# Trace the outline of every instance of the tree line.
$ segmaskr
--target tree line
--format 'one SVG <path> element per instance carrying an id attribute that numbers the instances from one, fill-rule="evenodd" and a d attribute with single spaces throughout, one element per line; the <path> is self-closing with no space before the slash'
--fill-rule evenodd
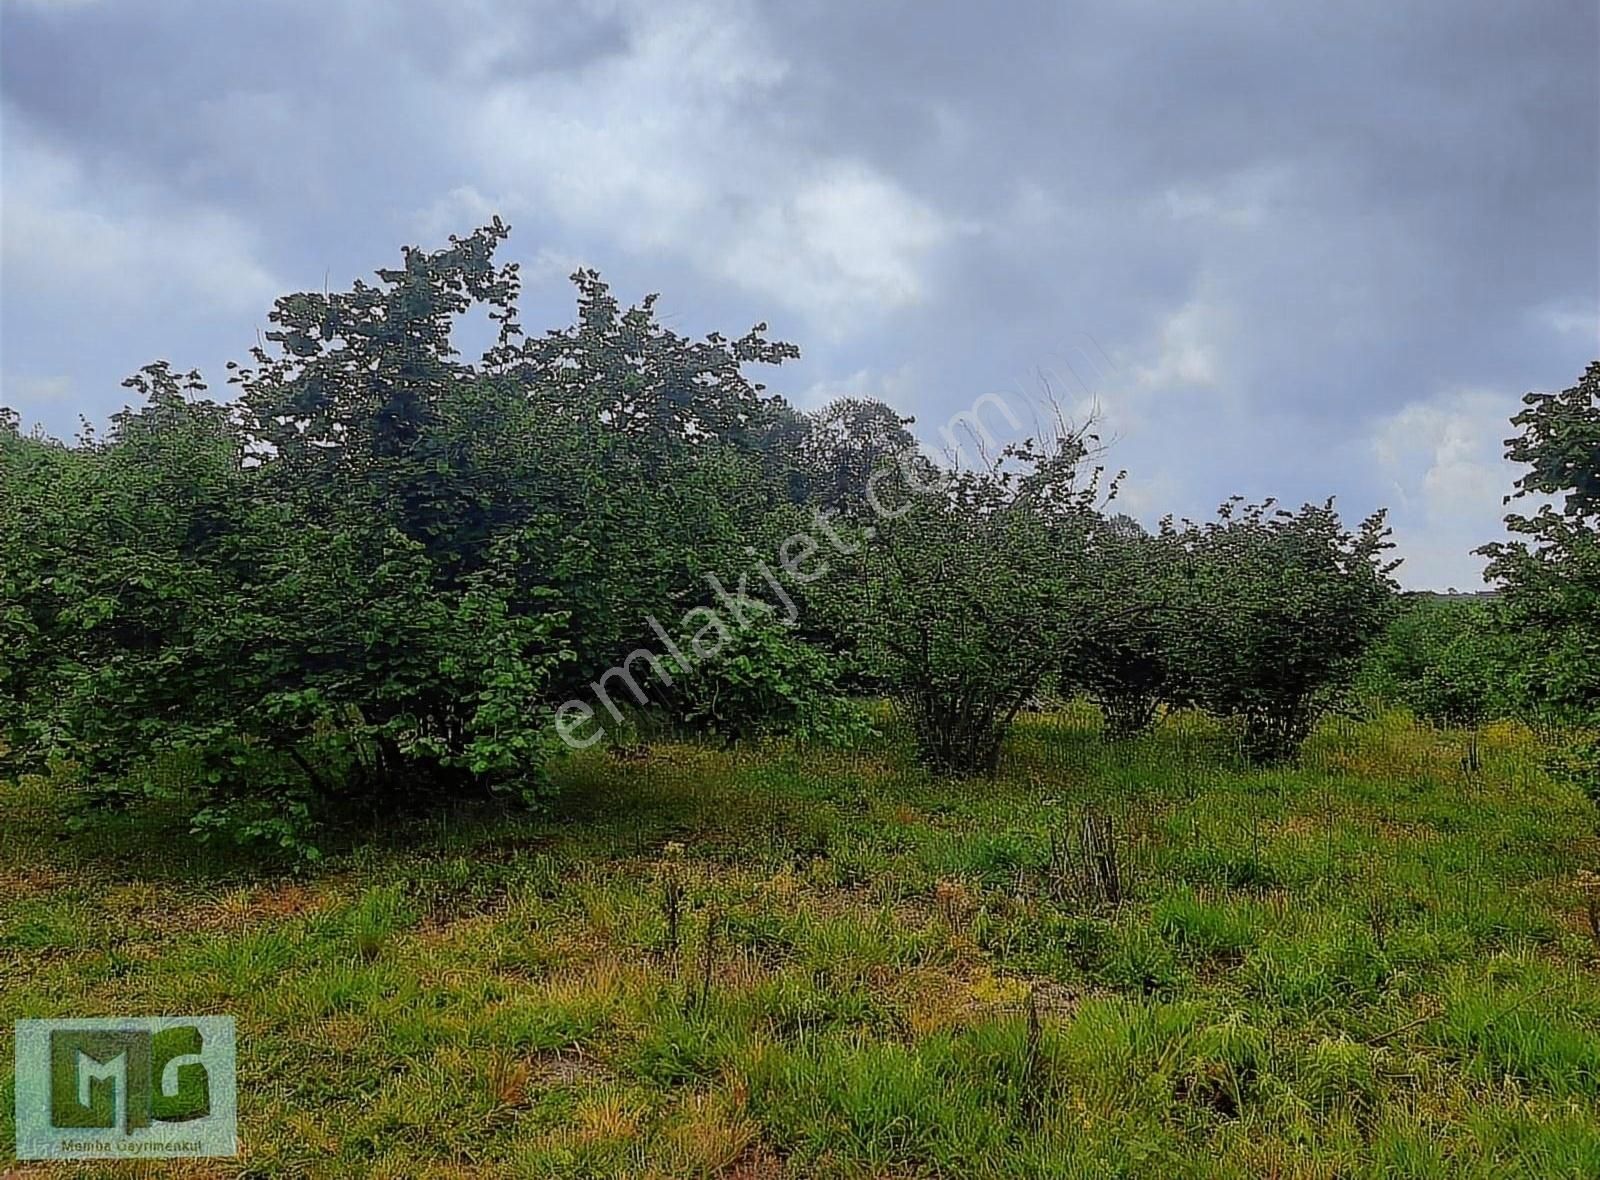
<path id="1" fill-rule="evenodd" d="M 879 402 L 848 398 L 803 414 L 747 374 L 799 355 L 760 325 L 738 337 L 683 338 L 659 322 L 652 297 L 625 309 L 594 271 L 576 273 L 576 322 L 536 335 L 519 324 L 517 266 L 495 260 L 508 229 L 498 220 L 439 251 L 406 248 L 400 265 L 339 293 L 298 293 L 277 300 L 263 342 L 229 370 L 235 397 L 213 401 L 200 377 L 158 361 L 125 382 L 140 402 L 68 444 L 22 429 L 15 412 L 0 412 L 0 756 L 8 772 L 64 767 L 98 807 L 159 795 L 184 805 L 196 831 L 315 857 L 320 829 L 342 816 L 486 795 L 539 807 L 550 789 L 546 766 L 568 746 L 663 731 L 733 742 L 773 732 L 848 744 L 871 728 L 858 700 L 886 696 L 905 714 L 925 764 L 958 775 L 993 771 L 1014 718 L 1045 687 L 1092 696 L 1114 740 L 1148 728 L 1161 705 L 1203 708 L 1231 722 L 1249 759 L 1291 759 L 1321 712 L 1335 704 L 1397 609 L 1382 513 L 1346 529 L 1331 502 L 1296 509 L 1230 500 L 1208 521 L 1164 520 L 1153 533 L 1120 514 L 1093 435 L 1064 423 L 967 462 L 941 462 L 918 451 L 905 416 Z M 1518 627 L 1549 626 L 1571 656 L 1594 651 L 1594 480 L 1564 514 L 1548 509 L 1525 524 L 1532 543 L 1494 553 Z M 1594 368 L 1579 398 L 1531 403 L 1522 419 L 1535 493 L 1569 484 L 1567 415 L 1594 415 Z M 1576 673 L 1554 652 L 1534 677 L 1552 694 L 1594 703 L 1596 659 Z M 485 311 L 495 339 L 477 360 L 463 360 L 451 342 L 456 319 Z M 1582 569 L 1576 590 L 1550 548 Z"/>
<path id="2" fill-rule="evenodd" d="M 1486 575 L 1500 588 L 1485 600 L 1419 598 L 1407 604 L 1370 652 L 1357 683 L 1365 694 L 1406 705 L 1424 723 L 1474 729 L 1496 719 L 1517 719 L 1533 725 L 1550 744 L 1549 768 L 1600 800 L 1600 601 L 1600 364 L 1598 360 L 1571 386 L 1559 392 L 1529 392 L 1511 423 L 1518 433 L 1506 441 L 1506 456 L 1526 468 L 1505 499 L 1508 505 L 1535 497 L 1537 509 L 1506 516 L 1510 540 L 1488 544 L 1476 551 L 1489 559 Z"/>

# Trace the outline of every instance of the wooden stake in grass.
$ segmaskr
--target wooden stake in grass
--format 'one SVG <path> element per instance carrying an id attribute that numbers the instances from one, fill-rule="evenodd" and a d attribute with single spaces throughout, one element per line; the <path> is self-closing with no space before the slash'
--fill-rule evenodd
<path id="1" fill-rule="evenodd" d="M 708 912 L 703 950 L 702 968 L 698 1004 L 702 1012 L 708 1005 L 712 982 L 718 924 L 720 920 L 720 912 L 714 908 Z"/>
<path id="2" fill-rule="evenodd" d="M 1090 885 L 1095 897 L 1113 907 L 1121 903 L 1123 890 L 1114 831 L 1111 817 L 1090 812 L 1083 815 L 1081 845 L 1089 874 Z"/>
<path id="3" fill-rule="evenodd" d="M 1023 1088 L 1024 1112 L 1030 1123 L 1036 1123 L 1042 1110 L 1041 1025 L 1038 1007 L 1036 987 L 1030 985 L 1027 995 L 1026 1017 L 1027 1021 L 1022 1080 Z"/>
<path id="4" fill-rule="evenodd" d="M 684 897 L 684 891 L 681 879 L 675 871 L 669 868 L 665 876 L 663 898 L 663 910 L 667 925 L 666 945 L 675 973 L 678 967 L 680 943 L 680 928 Z"/>
<path id="5" fill-rule="evenodd" d="M 1460 762 L 1461 771 L 1476 786 L 1482 767 L 1479 749 L 1479 731 L 1475 728 L 1469 732 L 1466 750 Z"/>
<path id="6" fill-rule="evenodd" d="M 1092 811 L 1085 811 L 1080 818 L 1076 840 L 1070 833 L 1059 841 L 1053 830 L 1050 835 L 1049 868 L 1052 890 L 1058 898 L 1071 893 L 1088 906 L 1119 905 L 1124 895 L 1122 870 L 1117 851 L 1115 831 L 1111 817 Z"/>

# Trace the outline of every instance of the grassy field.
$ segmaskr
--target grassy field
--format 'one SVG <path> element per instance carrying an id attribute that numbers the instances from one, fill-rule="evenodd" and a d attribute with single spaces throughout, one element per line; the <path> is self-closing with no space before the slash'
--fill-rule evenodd
<path id="1" fill-rule="evenodd" d="M 1325 725 L 1298 771 L 1236 769 L 1220 736 L 1199 718 L 1172 717 L 1154 737 L 1116 749 L 1099 743 L 1090 711 L 1025 718 L 997 783 L 941 781 L 913 769 L 896 735 L 849 755 L 775 745 L 745 753 L 662 745 L 628 757 L 592 752 L 562 765 L 557 810 L 540 821 L 476 814 L 389 829 L 308 877 L 274 877 L 206 858 L 156 817 L 125 817 L 69 832 L 58 793 L 39 781 L 0 786 L 0 1146 L 13 1142 L 10 1022 L 20 1016 L 231 1013 L 239 1022 L 242 1155 L 236 1161 L 19 1168 L 19 1175 L 366 1176 L 1393 1177 L 1600 1176 L 1600 985 L 1582 870 L 1600 868 L 1592 806 L 1543 780 L 1528 735 L 1508 728 L 1485 734 L 1481 772 L 1462 769 L 1463 736 L 1415 730 L 1401 719 Z M 1081 856 L 1082 818 L 1107 817 L 1122 895 Z"/>

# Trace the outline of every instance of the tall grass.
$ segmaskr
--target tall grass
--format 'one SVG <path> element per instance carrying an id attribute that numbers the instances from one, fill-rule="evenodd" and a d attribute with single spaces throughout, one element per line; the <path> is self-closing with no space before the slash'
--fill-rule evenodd
<path id="1" fill-rule="evenodd" d="M 72 829 L 60 783 L 0 785 L 0 1028 L 16 1017 L 184 1011 L 230 1013 L 239 1018 L 243 1156 L 206 1174 L 265 1176 L 1569 1176 L 1600 1176 L 1600 990 L 1580 871 L 1599 867 L 1592 805 L 1541 775 L 1538 744 L 1514 726 L 1485 730 L 1478 769 L 1463 768 L 1460 735 L 1417 728 L 1402 716 L 1325 725 L 1298 768 L 1256 771 L 1237 762 L 1225 730 L 1201 716 L 1174 714 L 1142 740 L 1103 744 L 1092 709 L 1024 717 L 996 781 L 935 779 L 912 764 L 908 738 L 887 715 L 870 745 L 844 753 L 777 743 L 731 750 L 663 743 L 618 759 L 595 750 L 564 763 L 554 813 L 537 819 L 476 810 L 372 831 L 306 879 L 194 855 L 159 813 L 134 813 Z M 1121 888 L 1114 897 L 1063 886 L 1060 841 L 1090 811 L 1115 833 Z M 10 1052 L 0 1045 L 0 1138 L 11 1136 Z M 135 1174 L 136 1170 L 63 1166 L 46 1175 Z"/>

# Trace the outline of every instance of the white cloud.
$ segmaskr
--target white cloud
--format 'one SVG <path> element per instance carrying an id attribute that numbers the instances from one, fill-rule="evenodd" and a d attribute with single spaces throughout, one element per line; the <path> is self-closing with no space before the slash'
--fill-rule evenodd
<path id="1" fill-rule="evenodd" d="M 1518 408 L 1517 400 L 1486 391 L 1456 390 L 1409 404 L 1379 422 L 1370 437 L 1370 451 L 1391 491 L 1397 554 L 1407 559 L 1399 577 L 1411 587 L 1472 589 L 1481 586 L 1482 560 L 1470 551 L 1503 536 L 1504 499 L 1517 476 L 1517 468 L 1503 457 L 1503 440 L 1512 432 L 1508 419 Z"/>
<path id="2" fill-rule="evenodd" d="M 1452 513 L 1465 501 L 1490 499 L 1497 504 L 1509 485 L 1513 468 L 1502 456 L 1504 439 L 1511 431 L 1508 420 L 1518 407 L 1497 393 L 1464 390 L 1409 404 L 1381 421 L 1372 438 L 1372 449 L 1380 464 L 1392 473 L 1394 489 L 1403 507 L 1419 507 L 1431 513 Z"/>
<path id="3" fill-rule="evenodd" d="M 1174 504 L 1180 500 L 1184 485 L 1168 470 L 1148 476 L 1129 475 L 1120 482 L 1117 495 L 1108 506 L 1108 512 L 1126 514 L 1138 520 L 1149 529 L 1154 530 L 1162 516 L 1173 510 Z"/>
<path id="4" fill-rule="evenodd" d="M 16 408 L 39 405 L 50 402 L 65 402 L 75 394 L 75 386 L 71 377 L 63 375 L 37 376 L 8 376 L 0 377 L 0 402 Z"/>
<path id="5" fill-rule="evenodd" d="M 840 335 L 853 317 L 917 304 L 926 294 L 920 261 L 947 237 L 947 228 L 938 216 L 890 182 L 858 164 L 834 162 L 787 199 L 769 203 L 732 235 L 715 267 L 722 275 L 802 308 L 825 329 Z"/>
<path id="6" fill-rule="evenodd" d="M 1554 330 L 1563 335 L 1574 335 L 1588 340 L 1600 350 L 1600 310 L 1573 305 L 1545 309 L 1544 314 L 1547 322 Z"/>
<path id="7" fill-rule="evenodd" d="M 1143 390 L 1158 391 L 1174 387 L 1217 388 L 1221 382 L 1221 347 L 1232 326 L 1232 318 L 1227 308 L 1206 294 L 1199 294 L 1169 315 L 1160 329 L 1156 357 L 1150 364 L 1138 366 L 1135 371 L 1136 384 Z"/>
<path id="8" fill-rule="evenodd" d="M 1243 393 L 1226 363 L 1236 318 L 1231 306 L 1214 292 L 1213 285 L 1202 276 L 1194 295 L 1159 319 L 1143 348 L 1107 347 L 1088 332 L 1046 357 L 1037 375 L 1043 389 L 1040 398 L 1059 407 L 1072 424 L 1089 427 L 1110 447 L 1139 435 L 1147 443 L 1155 443 L 1172 431 L 1170 394 L 1202 393 L 1215 415 L 1237 414 L 1244 409 Z"/>
<path id="9" fill-rule="evenodd" d="M 1003 220 L 1016 228 L 1028 230 L 1037 230 L 1052 226 L 1062 216 L 1063 207 L 1059 199 L 1041 184 L 1031 180 L 1025 180 L 1018 183 L 1013 194 L 1008 214 Z"/>
<path id="10" fill-rule="evenodd" d="M 747 116 L 788 76 L 788 62 L 770 46 L 742 4 L 704 3 L 684 8 L 625 7 L 632 52 L 600 59 L 580 70 L 524 76 L 493 89 L 467 120 L 481 167 L 510 206 L 551 213 L 573 227 L 606 233 L 634 252 L 676 254 L 709 275 L 737 282 L 803 312 L 819 330 L 838 336 L 879 314 L 915 303 L 926 295 L 926 259 L 955 230 L 936 211 L 888 177 L 857 160 L 810 155 Z"/>
<path id="11" fill-rule="evenodd" d="M 919 379 L 914 366 L 909 363 L 887 372 L 864 368 L 842 377 L 821 379 L 797 394 L 792 400 L 798 408 L 808 411 L 815 410 L 838 398 L 851 397 L 877 399 L 907 414 L 914 401 Z"/>
<path id="12" fill-rule="evenodd" d="M 32 293 L 144 306 L 160 295 L 187 298 L 227 309 L 263 311 L 284 288 L 257 258 L 254 239 L 237 218 L 209 208 L 177 205 L 168 194 L 149 194 L 139 182 L 121 180 L 113 187 L 93 183 L 76 160 L 36 139 L 8 109 L 2 175 L 5 201 L 0 209 L 0 258 L 9 286 Z M 165 209 L 161 216 L 145 211 L 149 208 Z"/>
<path id="13" fill-rule="evenodd" d="M 521 267 L 521 275 L 524 281 L 568 280 L 575 272 L 588 266 L 584 259 L 572 253 L 547 247 L 540 247 L 533 258 Z"/>
<path id="14" fill-rule="evenodd" d="M 489 224 L 495 215 L 503 213 L 509 203 L 505 198 L 495 199 L 485 196 L 475 185 L 463 185 L 452 189 L 412 215 L 408 228 L 431 246 L 442 245 L 446 236 L 452 233 L 463 234 L 474 228 Z"/>

